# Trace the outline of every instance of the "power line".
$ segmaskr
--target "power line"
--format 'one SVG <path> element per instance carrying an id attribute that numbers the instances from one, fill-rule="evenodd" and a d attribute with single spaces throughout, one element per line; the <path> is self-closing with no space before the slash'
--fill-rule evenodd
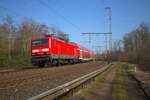
<path id="1" fill-rule="evenodd" d="M 41 0 L 37 0 L 39 3 L 51 10 L 51 12 L 52 12 L 56 15 L 58 16 L 65 21 L 71 25 L 78 30 L 80 30 L 80 28 L 69 20 L 64 16 L 61 14 L 55 9 L 50 6 L 46 3 Z"/>
<path id="2" fill-rule="evenodd" d="M 94 33 L 88 32 L 86 33 L 80 33 L 83 35 L 90 35 L 88 36 L 93 35 L 105 35 L 105 40 L 106 44 L 105 42 L 106 46 L 105 45 L 106 48 L 106 52 L 108 50 L 107 45 L 107 35 L 111 33 L 106 33 L 108 32 L 104 33 Z M 91 41 L 91 38 L 89 38 L 89 41 Z"/>
<path id="3" fill-rule="evenodd" d="M 51 7 L 41 0 L 37 0 L 38 2 L 47 8 L 51 10 L 51 12 L 52 12 L 56 15 L 58 16 L 65 21 L 71 25 L 78 30 L 80 30 L 80 28 L 69 20 L 64 16 L 58 12 L 58 11 Z M 17 13 L 19 12 L 14 11 L 11 9 L 9 9 L 5 7 L 0 5 L 0 8 L 9 12 L 13 14 L 14 15 L 15 13 L 16 16 L 23 17 L 23 14 Z"/>

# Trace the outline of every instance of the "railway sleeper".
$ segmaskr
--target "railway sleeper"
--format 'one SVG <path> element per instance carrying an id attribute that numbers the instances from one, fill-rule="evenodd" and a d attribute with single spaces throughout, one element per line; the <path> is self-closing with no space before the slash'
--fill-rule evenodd
<path id="1" fill-rule="evenodd" d="M 86 87 L 91 83 L 96 80 L 94 79 L 99 75 L 103 73 L 109 69 L 111 65 L 111 64 L 108 65 L 99 70 L 89 74 L 77 79 L 65 84 L 61 86 L 57 87 L 56 88 L 46 92 L 34 97 L 27 99 L 30 100 L 38 100 L 34 98 L 40 98 L 44 100 L 50 99 L 53 100 L 58 100 L 62 99 L 66 97 L 73 96 L 74 94 L 75 93 L 82 89 Z"/>

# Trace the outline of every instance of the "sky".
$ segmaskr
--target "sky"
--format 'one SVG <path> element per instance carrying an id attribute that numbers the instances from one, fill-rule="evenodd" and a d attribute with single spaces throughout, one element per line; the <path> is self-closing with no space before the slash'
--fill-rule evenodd
<path id="1" fill-rule="evenodd" d="M 125 34 L 135 29 L 140 23 L 144 22 L 149 24 L 150 22 L 150 0 L 0 0 L 0 19 L 1 19 L 7 15 L 9 15 L 13 17 L 16 23 L 17 23 L 21 22 L 23 18 L 30 18 L 39 22 L 45 24 L 49 26 L 54 25 L 58 26 L 61 30 L 67 34 L 69 34 L 70 40 L 71 41 L 82 44 L 83 45 L 87 45 L 88 36 L 82 36 L 81 33 L 86 32 L 96 32 L 105 33 L 103 32 L 108 32 L 108 15 L 106 12 L 105 8 L 107 7 L 111 7 L 112 19 L 112 39 L 113 41 L 121 39 Z M 101 35 L 102 36 L 95 36 L 91 37 L 91 41 L 96 41 L 96 42 L 91 44 L 101 43 L 99 44 L 103 45 L 104 43 L 103 42 L 105 37 Z"/>

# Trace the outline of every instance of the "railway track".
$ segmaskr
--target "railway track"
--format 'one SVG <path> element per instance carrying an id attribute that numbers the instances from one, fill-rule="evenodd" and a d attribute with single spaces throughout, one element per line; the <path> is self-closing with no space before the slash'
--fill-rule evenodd
<path id="1" fill-rule="evenodd" d="M 136 81 L 131 78 L 130 77 L 126 71 L 126 67 L 124 63 L 114 63 L 107 65 L 100 62 L 91 62 L 89 63 L 80 64 L 74 65 L 68 65 L 68 66 L 44 69 L 31 70 L 20 72 L 7 73 L 0 74 L 1 75 L 0 80 L 0 100 L 40 100 L 62 99 L 70 97 L 68 98 L 78 97 L 81 92 L 83 93 L 90 87 L 95 83 L 97 84 L 98 78 L 102 80 L 99 85 L 97 85 L 95 85 L 99 87 L 94 93 L 98 94 L 97 93 L 101 94 L 97 97 L 98 99 L 100 95 L 102 98 L 104 94 L 106 98 L 107 97 L 113 98 L 111 93 L 113 93 L 110 91 L 114 91 L 115 97 L 119 97 L 121 92 L 116 92 L 113 90 L 120 90 L 119 86 L 123 86 L 125 88 L 121 88 L 121 91 L 129 91 L 121 94 L 124 96 L 132 97 L 132 95 L 138 96 L 133 99 L 134 100 L 146 100 L 144 96 L 145 96 L 143 92 L 139 87 Z M 116 69 L 122 69 L 118 71 Z M 81 89 L 85 87 L 87 88 L 85 89 Z M 87 100 L 91 100 L 91 97 L 90 99 L 88 98 Z M 118 78 L 118 77 L 122 77 L 123 78 Z M 77 99 L 72 99 L 75 100 L 79 100 Z M 91 95 L 92 98 L 92 94 L 88 94 Z M 105 99 L 103 100 L 107 100 L 109 99 Z M 88 93 L 87 91 L 85 94 Z M 117 73 L 119 74 L 114 74 Z M 123 80 L 118 80 L 121 79 Z"/>
<path id="2" fill-rule="evenodd" d="M 86 84 L 91 83 L 89 82 L 94 81 L 97 76 L 104 72 L 108 69 L 109 69 L 112 64 L 110 64 L 97 70 L 88 74 L 78 78 L 74 80 L 69 82 L 57 87 L 42 93 L 36 96 L 35 96 L 27 99 L 30 100 L 48 100 L 46 99 L 51 100 L 55 100 L 60 98 L 66 95 L 71 93 L 71 94 L 75 93 L 73 92 L 77 90 L 80 88 L 82 88 L 86 86 Z"/>
<path id="3" fill-rule="evenodd" d="M 62 64 L 58 66 L 54 65 L 47 66 L 42 68 L 41 67 L 33 66 L 28 68 L 14 69 L 1 69 L 0 71 L 0 75 L 7 74 L 17 73 L 21 73 L 25 72 L 32 71 L 36 70 L 37 71 L 51 69 L 49 68 L 63 67 L 72 65 L 76 65 L 82 64 L 84 63 L 81 63 L 67 64 L 69 63 L 65 64 Z M 88 61 L 87 63 L 89 63 Z M 104 61 L 103 63 L 105 63 Z"/>
<path id="4" fill-rule="evenodd" d="M 70 65 L 66 65 L 62 67 L 44 68 L 38 69 L 24 70 L 12 72 L 0 73 L 0 100 L 25 100 L 30 97 L 34 96 L 43 92 L 49 90 L 66 83 L 73 80 L 77 78 L 85 75 L 101 68 L 107 64 L 103 62 L 88 62 L 90 63 L 85 63 Z"/>

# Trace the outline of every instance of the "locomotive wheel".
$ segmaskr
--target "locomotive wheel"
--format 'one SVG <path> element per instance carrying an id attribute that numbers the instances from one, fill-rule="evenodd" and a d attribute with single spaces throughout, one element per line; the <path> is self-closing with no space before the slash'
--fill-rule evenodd
<path id="1" fill-rule="evenodd" d="M 44 67 L 45 66 L 45 62 L 39 62 L 39 67 Z"/>
<path id="2" fill-rule="evenodd" d="M 57 62 L 56 66 L 58 66 L 59 68 L 60 64 L 60 60 L 57 60 Z"/>
<path id="3" fill-rule="evenodd" d="M 52 63 L 53 65 L 58 66 L 59 66 L 59 60 L 53 60 Z"/>
<path id="4" fill-rule="evenodd" d="M 69 64 L 73 64 L 74 63 L 72 59 L 70 59 L 69 62 Z"/>

